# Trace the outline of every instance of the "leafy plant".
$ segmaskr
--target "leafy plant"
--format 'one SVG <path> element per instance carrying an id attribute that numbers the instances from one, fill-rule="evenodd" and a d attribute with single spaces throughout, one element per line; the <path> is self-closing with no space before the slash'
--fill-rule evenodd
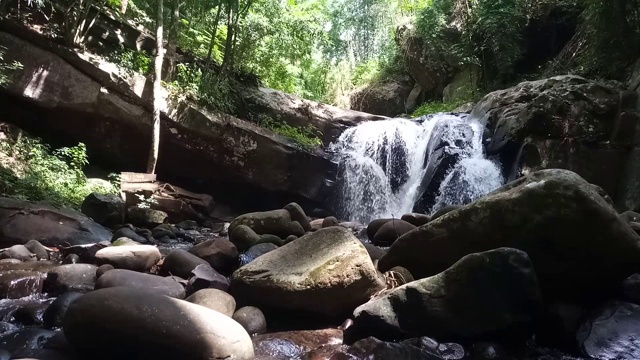
<path id="1" fill-rule="evenodd" d="M 122 49 L 109 54 L 109 60 L 118 65 L 130 74 L 137 73 L 144 75 L 147 75 L 151 73 L 153 69 L 153 59 L 147 53 L 140 51 L 136 51 L 129 49 Z"/>
<path id="2" fill-rule="evenodd" d="M 158 204 L 157 200 L 154 198 L 150 196 L 146 196 L 142 194 L 135 194 L 138 199 L 138 204 L 136 205 L 138 208 L 147 209 L 151 208 L 154 205 Z"/>
<path id="3" fill-rule="evenodd" d="M 438 113 L 443 112 L 450 112 L 462 105 L 468 101 L 462 100 L 458 100 L 458 101 L 446 103 L 444 102 L 429 102 L 425 103 L 415 110 L 411 116 L 414 118 L 420 117 L 426 115 Z"/>
<path id="4" fill-rule="evenodd" d="M 233 84 L 233 80 L 223 75 L 212 74 L 204 75 L 200 68 L 190 64 L 181 63 L 177 65 L 177 79 L 168 85 L 169 89 L 174 97 L 186 96 L 194 100 L 204 106 L 217 110 L 230 113 L 234 111 Z"/>
<path id="5" fill-rule="evenodd" d="M 4 56 L 7 50 L 6 47 L 0 46 L 0 86 L 5 85 L 9 80 L 8 74 L 9 75 L 11 71 L 17 70 L 22 68 L 22 64 L 16 61 L 9 63 L 4 62 Z"/>
<path id="6" fill-rule="evenodd" d="M 319 147 L 323 144 L 321 139 L 316 135 L 319 131 L 310 125 L 303 127 L 295 127 L 281 121 L 277 121 L 265 116 L 262 116 L 259 121 L 259 125 L 276 133 L 294 140 L 305 150 L 312 150 Z"/>
<path id="7" fill-rule="evenodd" d="M 100 192 L 105 193 L 111 191 L 116 193 L 117 189 L 107 189 L 89 184 L 82 170 L 84 166 L 88 164 L 85 145 L 81 143 L 73 147 L 66 147 L 54 150 L 37 139 L 26 137 L 22 137 L 16 141 L 5 141 L 0 144 L 0 194 L 31 201 L 46 201 L 56 206 L 67 207 L 79 209 L 85 197 L 92 192 Z"/>

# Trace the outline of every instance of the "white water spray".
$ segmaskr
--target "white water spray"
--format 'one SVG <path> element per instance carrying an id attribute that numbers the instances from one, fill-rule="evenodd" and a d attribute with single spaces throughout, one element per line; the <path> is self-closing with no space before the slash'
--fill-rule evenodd
<path id="1" fill-rule="evenodd" d="M 330 151 L 334 152 L 339 163 L 340 173 L 338 207 L 344 217 L 350 220 L 366 223 L 376 218 L 399 217 L 412 211 L 422 196 L 429 181 L 424 180 L 429 171 L 429 164 L 441 155 L 444 147 L 457 154 L 455 164 L 441 181 L 438 194 L 432 194 L 435 199 L 432 210 L 451 204 L 465 204 L 501 186 L 503 182 L 499 166 L 485 158 L 482 145 L 483 126 L 478 121 L 469 121 L 466 117 L 447 114 L 436 114 L 414 120 L 394 119 L 364 123 L 345 131 L 336 142 L 330 146 Z"/>

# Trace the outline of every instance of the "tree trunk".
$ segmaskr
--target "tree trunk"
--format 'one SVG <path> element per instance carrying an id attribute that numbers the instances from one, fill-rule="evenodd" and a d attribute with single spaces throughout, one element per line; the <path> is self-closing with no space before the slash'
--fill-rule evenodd
<path id="1" fill-rule="evenodd" d="M 221 67 L 220 74 L 226 73 L 231 54 L 233 50 L 234 26 L 234 15 L 233 8 L 230 6 L 228 10 L 227 17 L 227 36 L 225 44 L 225 51 Z"/>
<path id="2" fill-rule="evenodd" d="M 153 116 L 152 120 L 153 126 L 151 147 L 147 167 L 147 173 L 154 174 L 155 172 L 158 159 L 160 138 L 160 118 L 161 112 L 160 108 L 162 103 L 161 92 L 161 82 L 163 55 L 163 0 L 158 0 L 157 4 L 156 25 L 156 52 L 154 61 L 155 69 L 155 73 L 153 87 Z"/>
<path id="3" fill-rule="evenodd" d="M 180 0 L 172 0 L 171 7 L 172 5 L 171 18 L 169 28 L 169 35 L 166 58 L 168 59 L 169 65 L 165 77 L 166 81 L 171 81 L 175 80 L 177 63 L 177 48 L 179 37 L 180 11 Z"/>
<path id="4" fill-rule="evenodd" d="M 121 0 L 121 13 L 124 14 L 126 13 L 128 6 L 129 0 Z"/>
<path id="5" fill-rule="evenodd" d="M 209 45 L 207 57 L 205 63 L 205 68 L 204 68 L 200 86 L 202 88 L 205 82 L 208 81 L 209 75 L 211 73 L 211 69 L 210 69 L 212 57 L 215 49 L 215 45 L 218 27 L 222 8 L 221 3 L 218 8 L 214 22 L 214 27 Z"/>
<path id="6" fill-rule="evenodd" d="M 86 25 L 91 7 L 92 7 L 94 0 L 89 0 L 83 4 L 83 8 L 79 9 L 80 13 L 75 29 L 74 28 L 73 43 L 75 45 L 80 45 L 81 35 Z"/>

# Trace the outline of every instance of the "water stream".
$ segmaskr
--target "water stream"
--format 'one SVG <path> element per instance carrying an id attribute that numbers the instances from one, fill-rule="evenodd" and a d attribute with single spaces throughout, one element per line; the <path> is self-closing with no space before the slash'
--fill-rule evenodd
<path id="1" fill-rule="evenodd" d="M 484 125 L 466 115 L 436 114 L 415 119 L 393 119 L 363 123 L 345 131 L 329 149 L 339 164 L 339 175 L 337 201 L 337 208 L 343 218 L 364 223 L 376 218 L 395 217 L 417 210 L 432 212 L 446 205 L 468 203 L 501 186 L 503 182 L 499 164 L 485 157 L 482 141 Z"/>

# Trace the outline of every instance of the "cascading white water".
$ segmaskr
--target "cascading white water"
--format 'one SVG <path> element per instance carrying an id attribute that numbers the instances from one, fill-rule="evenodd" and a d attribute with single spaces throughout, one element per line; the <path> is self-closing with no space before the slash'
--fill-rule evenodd
<path id="1" fill-rule="evenodd" d="M 499 166 L 485 158 L 482 145 L 483 125 L 476 121 L 469 120 L 465 117 L 448 114 L 437 114 L 413 120 L 394 119 L 364 123 L 346 130 L 328 150 L 334 153 L 339 164 L 339 182 L 338 207 L 343 218 L 364 223 L 376 218 L 399 217 L 412 211 L 425 190 L 425 176 L 428 172 L 428 164 L 438 156 L 433 154 L 445 145 L 457 154 L 456 163 L 440 184 L 439 194 L 433 194 L 436 200 L 432 207 L 433 211 L 450 204 L 465 204 L 501 186 L 503 182 Z"/>

